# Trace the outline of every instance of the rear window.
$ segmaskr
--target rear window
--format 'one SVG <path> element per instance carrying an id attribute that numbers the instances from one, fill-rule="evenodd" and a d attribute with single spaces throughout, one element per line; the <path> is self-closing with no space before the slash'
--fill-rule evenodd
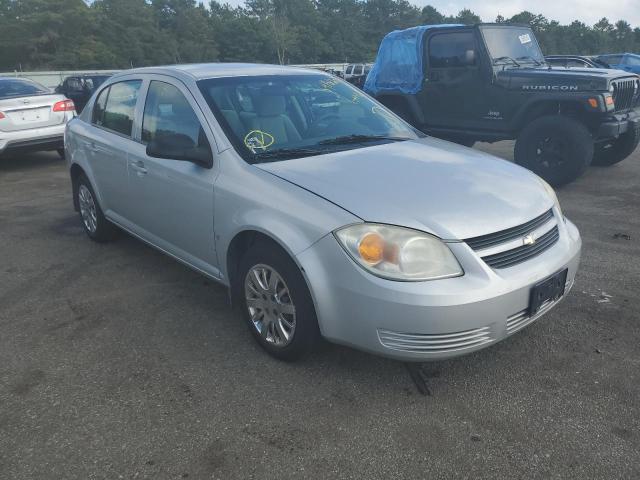
<path id="1" fill-rule="evenodd" d="M 115 83 L 101 92 L 96 101 L 93 112 L 93 123 L 126 136 L 131 136 L 135 107 L 137 102 L 138 94 L 141 84 L 140 80 Z"/>
<path id="2" fill-rule="evenodd" d="M 35 82 L 24 79 L 0 79 L 0 99 L 15 97 L 29 96 L 36 95 L 41 95 L 50 93 L 49 89 Z"/>

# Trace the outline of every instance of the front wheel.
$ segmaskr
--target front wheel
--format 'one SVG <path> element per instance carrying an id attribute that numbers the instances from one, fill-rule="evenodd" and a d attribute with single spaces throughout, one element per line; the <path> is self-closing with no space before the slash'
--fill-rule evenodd
<path id="1" fill-rule="evenodd" d="M 605 167 L 613 165 L 622 161 L 631 155 L 635 150 L 640 142 L 640 122 L 633 128 L 631 128 L 626 132 L 615 139 L 597 144 L 594 155 L 592 165 Z"/>
<path id="2" fill-rule="evenodd" d="M 264 241 L 253 246 L 245 255 L 241 261 L 236 287 L 241 301 L 242 314 L 257 342 L 271 355 L 281 360 L 294 361 L 311 351 L 319 336 L 319 331 L 313 302 L 302 273 L 296 264 L 276 245 Z"/>
<path id="3" fill-rule="evenodd" d="M 515 162 L 520 165 L 532 171 L 554 186 L 561 186 L 574 180 L 583 174 L 592 161 L 594 150 L 594 144 L 590 133 L 584 125 L 572 118 L 557 115 L 541 117 L 533 121 L 524 128 L 517 139 L 515 147 Z"/>

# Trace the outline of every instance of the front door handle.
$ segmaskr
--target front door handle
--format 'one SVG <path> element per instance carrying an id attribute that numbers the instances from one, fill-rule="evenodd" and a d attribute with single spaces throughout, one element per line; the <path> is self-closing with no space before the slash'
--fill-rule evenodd
<path id="1" fill-rule="evenodd" d="M 139 160 L 135 160 L 137 161 L 131 161 L 130 163 L 130 167 L 134 170 L 140 175 L 143 175 L 147 173 L 147 170 L 143 161 Z"/>

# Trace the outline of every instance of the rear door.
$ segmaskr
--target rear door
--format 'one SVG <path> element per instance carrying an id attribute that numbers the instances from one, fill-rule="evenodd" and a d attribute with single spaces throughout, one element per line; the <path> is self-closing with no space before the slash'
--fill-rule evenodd
<path id="1" fill-rule="evenodd" d="M 99 93 L 92 110 L 92 128 L 87 129 L 87 135 L 80 140 L 90 167 L 104 213 L 109 217 L 126 227 L 130 225 L 131 209 L 130 198 L 128 186 L 127 167 L 128 152 L 134 143 L 132 139 L 134 124 L 138 121 L 136 111 L 142 80 L 138 78 L 132 78 L 114 83 L 106 87 Z"/>
<path id="2" fill-rule="evenodd" d="M 468 29 L 440 32 L 436 28 L 433 33 L 425 38 L 425 73 L 422 91 L 418 95 L 428 124 L 435 127 L 472 128 L 482 125 L 490 110 L 490 103 L 484 90 L 485 86 L 481 74 L 479 48 L 473 31 Z"/>
<path id="3" fill-rule="evenodd" d="M 128 163 L 132 210 L 132 220 L 135 225 L 135 232 L 157 246 L 210 275 L 218 276 L 214 237 L 213 232 L 214 182 L 218 169 L 208 168 L 186 161 L 147 156 L 146 147 L 149 142 L 163 135 L 172 134 L 186 135 L 199 147 L 211 149 L 211 145 L 215 145 L 212 134 L 202 112 L 187 88 L 178 80 L 160 75 L 153 75 L 150 79 L 146 93 L 139 139 L 131 150 Z"/>

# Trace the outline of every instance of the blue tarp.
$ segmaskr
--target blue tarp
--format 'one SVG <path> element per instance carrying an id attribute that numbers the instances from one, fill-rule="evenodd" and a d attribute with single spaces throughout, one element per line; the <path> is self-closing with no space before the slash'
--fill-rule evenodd
<path id="1" fill-rule="evenodd" d="M 423 66 L 424 34 L 427 30 L 435 28 L 463 26 L 455 24 L 445 24 L 441 25 L 431 25 L 419 26 L 403 30 L 396 30 L 386 35 L 382 40 L 375 63 L 367 77 L 363 90 L 369 94 L 374 95 L 390 91 L 408 94 L 415 94 L 419 92 L 422 86 L 424 74 Z"/>

